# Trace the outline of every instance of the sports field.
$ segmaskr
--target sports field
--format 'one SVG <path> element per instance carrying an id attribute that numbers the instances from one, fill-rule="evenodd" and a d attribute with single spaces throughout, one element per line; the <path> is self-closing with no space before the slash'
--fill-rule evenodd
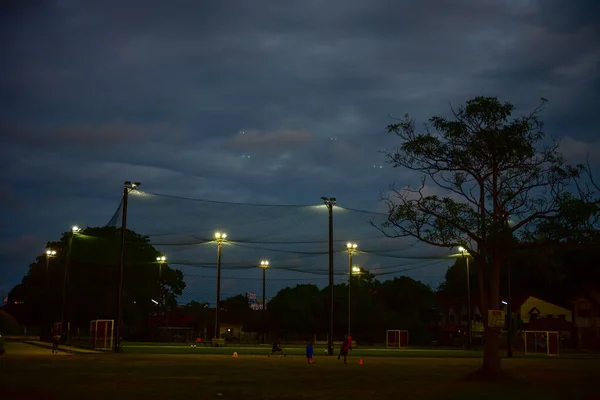
<path id="1" fill-rule="evenodd" d="M 352 355 L 347 366 L 333 357 L 317 356 L 315 364 L 309 365 L 302 356 L 293 354 L 283 357 L 269 357 L 242 353 L 237 359 L 230 355 L 182 354 L 86 354 L 52 355 L 50 350 L 19 343 L 8 343 L 6 354 L 0 358 L 0 386 L 2 399 L 133 399 L 339 399 L 469 399 L 595 399 L 600 368 L 600 359 L 520 358 L 504 361 L 504 369 L 512 376 L 512 380 L 493 383 L 468 381 L 465 377 L 479 366 L 481 360 L 472 358 L 363 357 L 364 364 L 360 366 L 358 357 Z"/>
<path id="2" fill-rule="evenodd" d="M 271 349 L 271 345 L 229 344 L 225 347 L 207 347 L 200 345 L 196 347 L 192 347 L 188 344 L 168 343 L 125 343 L 123 346 L 124 352 L 134 354 L 188 354 L 221 355 L 232 355 L 234 351 L 241 355 L 267 355 Z M 397 349 L 388 349 L 380 347 L 360 347 L 352 351 L 351 355 L 355 357 L 451 357 L 481 358 L 481 353 L 476 351 L 467 351 L 452 349 L 421 349 L 417 348 Z M 304 355 L 305 347 L 300 345 L 284 345 L 283 348 L 287 354 L 300 356 Z M 314 352 L 317 357 L 325 355 L 326 346 L 314 346 Z"/>
<path id="3" fill-rule="evenodd" d="M 173 343 L 128 342 L 123 344 L 124 352 L 130 354 L 174 354 L 207 355 L 232 355 L 234 351 L 241 355 L 267 355 L 271 349 L 271 345 L 233 344 L 217 348 L 201 345 L 191 348 L 189 344 Z M 454 348 L 437 348 L 433 347 L 419 348 L 413 347 L 397 349 L 390 349 L 383 347 L 374 347 L 362 346 L 351 351 L 350 355 L 355 358 L 362 357 L 396 357 L 437 358 L 482 358 L 482 352 L 476 349 L 471 351 Z M 290 355 L 300 356 L 304 355 L 305 347 L 301 345 L 283 345 L 285 352 Z M 562 358 L 600 358 L 600 355 L 593 355 L 577 353 L 562 354 Z M 514 353 L 514 358 L 530 358 L 535 357 L 548 358 L 545 354 L 536 355 L 532 354 L 527 355 L 518 351 Z M 314 346 L 315 357 L 325 356 L 325 346 Z M 336 346 L 335 352 L 339 351 Z"/>

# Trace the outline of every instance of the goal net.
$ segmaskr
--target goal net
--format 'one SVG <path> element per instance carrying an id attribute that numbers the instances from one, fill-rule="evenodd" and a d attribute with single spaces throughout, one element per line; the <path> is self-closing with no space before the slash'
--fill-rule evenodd
<path id="1" fill-rule="evenodd" d="M 386 348 L 399 348 L 408 346 L 408 331 L 404 330 L 386 330 Z"/>
<path id="2" fill-rule="evenodd" d="M 534 354 L 559 355 L 560 339 L 559 332 L 553 331 L 524 331 L 524 344 L 525 354 Z"/>
<path id="3" fill-rule="evenodd" d="M 96 349 L 110 350 L 113 346 L 113 342 L 114 320 L 92 320 L 90 326 L 91 348 Z"/>

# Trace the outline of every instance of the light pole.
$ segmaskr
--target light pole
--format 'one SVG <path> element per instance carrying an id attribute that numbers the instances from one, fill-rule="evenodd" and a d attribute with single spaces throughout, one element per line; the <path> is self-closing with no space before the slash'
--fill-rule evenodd
<path id="1" fill-rule="evenodd" d="M 266 319 L 265 320 L 266 306 L 266 269 L 267 269 L 269 265 L 269 261 L 267 260 L 261 260 L 260 262 L 260 266 L 262 270 L 262 307 L 263 325 L 266 327 L 265 325 Z M 267 342 L 266 341 L 266 329 L 265 330 L 263 338 L 263 343 Z"/>
<path id="2" fill-rule="evenodd" d="M 360 267 L 358 266 L 352 266 L 351 273 L 351 275 L 360 275 L 362 272 Z M 347 334 L 350 335 L 350 332 Z M 355 286 L 356 288 L 356 285 Z"/>
<path id="3" fill-rule="evenodd" d="M 46 261 L 45 282 L 45 291 L 47 295 L 49 283 L 49 266 L 50 258 L 55 256 L 57 252 L 55 250 L 51 249 L 47 249 L 45 255 L 46 253 Z"/>
<path id="4" fill-rule="evenodd" d="M 125 242 L 127 227 L 128 194 L 142 183 L 138 182 L 124 181 L 123 188 L 122 213 L 121 240 L 119 264 L 119 279 L 117 301 L 117 318 L 115 330 L 114 351 L 119 353 L 121 350 L 121 330 L 123 319 L 122 298 L 124 275 L 124 264 Z"/>
<path id="5" fill-rule="evenodd" d="M 156 261 L 157 261 L 159 265 L 158 267 L 159 271 L 158 275 L 159 279 L 159 301 L 162 305 L 163 286 L 162 275 L 162 269 L 163 265 L 166 261 L 166 256 L 158 256 L 160 257 L 156 257 Z"/>
<path id="6" fill-rule="evenodd" d="M 158 273 L 159 281 L 159 309 L 164 307 L 163 312 L 165 319 L 165 326 L 169 326 L 166 322 L 167 314 L 167 310 L 166 297 L 164 293 L 164 288 L 162 276 L 162 270 L 163 266 L 166 261 L 166 256 L 162 256 L 156 257 L 156 261 L 158 262 L 159 274 Z"/>
<path id="7" fill-rule="evenodd" d="M 219 319 L 220 299 L 221 267 L 221 263 L 222 245 L 228 236 L 224 233 L 220 232 L 215 232 L 215 240 L 218 246 L 217 263 L 217 275 L 216 298 L 215 321 L 214 333 L 214 337 L 218 339 L 220 336 L 220 323 Z"/>
<path id="8" fill-rule="evenodd" d="M 334 355 L 333 348 L 334 320 L 334 269 L 333 246 L 333 207 L 338 203 L 335 197 L 321 197 L 328 210 L 329 256 L 329 282 L 330 304 L 330 312 L 329 317 L 330 321 L 328 340 L 328 355 Z"/>
<path id="9" fill-rule="evenodd" d="M 352 267 L 352 262 L 353 254 L 356 250 L 358 244 L 349 242 L 345 245 L 348 252 L 349 258 L 349 264 L 348 269 L 349 273 L 348 282 L 348 323 L 347 334 L 350 335 L 351 327 L 351 282 L 353 270 Z"/>
<path id="10" fill-rule="evenodd" d="M 266 309 L 266 269 L 267 269 L 269 265 L 269 261 L 267 260 L 261 260 L 260 262 L 260 266 L 262 269 L 262 307 L 263 313 Z"/>
<path id="11" fill-rule="evenodd" d="M 73 226 L 71 229 L 71 233 L 69 237 L 67 255 L 64 273 L 63 284 L 63 298 L 61 316 L 61 333 L 65 333 L 65 318 L 67 294 L 67 288 L 68 274 L 70 269 L 71 261 L 72 250 L 73 240 L 74 236 L 82 230 L 77 226 Z M 70 343 L 70 330 L 67 326 L 67 339 Z"/>
<path id="12" fill-rule="evenodd" d="M 464 261 L 466 265 L 467 284 L 468 320 L 467 326 L 468 334 L 468 350 L 472 350 L 472 331 L 471 324 L 472 326 L 471 317 L 471 298 L 470 281 L 469 258 L 470 254 L 468 252 L 464 247 L 460 246 L 458 249 L 461 253 Z"/>
<path id="13" fill-rule="evenodd" d="M 40 332 L 40 340 L 45 340 L 46 338 L 42 337 L 48 333 L 47 329 L 49 329 L 49 318 L 48 314 L 49 308 L 49 268 L 50 258 L 56 256 L 56 251 L 52 249 L 47 249 L 45 253 L 46 262 L 45 279 L 44 301 L 41 308 L 42 314 L 43 328 Z"/>

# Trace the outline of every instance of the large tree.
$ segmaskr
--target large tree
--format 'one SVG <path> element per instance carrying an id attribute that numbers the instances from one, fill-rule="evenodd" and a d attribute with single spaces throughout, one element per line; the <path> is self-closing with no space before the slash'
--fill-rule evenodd
<path id="1" fill-rule="evenodd" d="M 317 286 L 309 284 L 301 284 L 293 287 L 294 288 L 287 287 L 281 290 L 269 301 L 267 309 L 269 330 L 273 333 L 280 334 L 288 332 L 293 332 L 308 337 L 324 328 L 324 313 L 321 305 L 323 301 L 322 294 Z"/>
<path id="2" fill-rule="evenodd" d="M 414 120 L 407 115 L 388 126 L 388 131 L 401 139 L 400 147 L 386 156 L 395 167 L 402 167 L 421 173 L 422 179 L 419 188 L 392 189 L 390 196 L 384 199 L 389 207 L 388 221 L 380 227 L 386 235 L 394 237 L 413 237 L 431 245 L 443 247 L 465 247 L 474 260 L 479 286 L 482 310 L 500 309 L 500 267 L 515 234 L 536 226 L 539 221 L 555 220 L 578 198 L 571 189 L 584 170 L 583 166 L 569 167 L 558 150 L 559 143 L 546 139 L 538 115 L 546 101 L 526 116 L 513 117 L 514 106 L 492 97 L 476 97 L 457 109 L 451 107 L 452 118 L 431 117 L 423 132 L 417 132 Z M 485 333 L 483 372 L 490 377 L 500 372 L 499 329 L 487 327 L 487 313 L 484 313 Z M 444 197 L 427 193 L 429 183 L 448 192 Z"/>
<path id="3" fill-rule="evenodd" d="M 63 233 L 59 241 L 47 242 L 47 248 L 55 250 L 56 254 L 48 260 L 45 254 L 37 256 L 35 262 L 31 264 L 21 283 L 14 288 L 9 295 L 12 303 L 19 303 L 15 315 L 25 319 L 30 324 L 41 324 L 53 321 L 60 321 L 63 317 L 75 327 L 88 327 L 91 319 L 116 319 L 119 272 L 120 229 L 111 227 L 89 227 L 75 234 L 68 232 Z M 125 332 L 142 329 L 147 326 L 144 322 L 150 314 L 163 311 L 158 309 L 154 301 L 158 302 L 162 296 L 166 308 L 174 306 L 177 296 L 181 294 L 185 286 L 182 272 L 157 262 L 157 258 L 160 254 L 146 237 L 128 229 L 126 236 L 123 294 L 123 303 Z M 67 269 L 66 282 L 65 286 L 65 269 Z"/>
<path id="4" fill-rule="evenodd" d="M 427 344 L 431 343 L 428 329 L 430 323 L 437 321 L 439 312 L 433 292 L 429 286 L 423 283 L 406 276 L 405 276 L 382 282 L 377 289 L 377 296 L 385 307 L 385 311 L 384 326 L 380 327 L 379 336 L 383 336 L 385 330 L 392 329 L 409 330 L 412 344 Z"/>

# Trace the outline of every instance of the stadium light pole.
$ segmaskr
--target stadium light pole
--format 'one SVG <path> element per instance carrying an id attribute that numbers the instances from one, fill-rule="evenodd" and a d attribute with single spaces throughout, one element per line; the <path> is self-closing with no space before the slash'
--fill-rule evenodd
<path id="1" fill-rule="evenodd" d="M 159 309 L 164 308 L 163 312 L 166 318 L 167 313 L 166 310 L 167 307 L 166 302 L 166 296 L 164 296 L 164 287 L 162 277 L 162 270 L 163 266 L 166 261 L 166 256 L 162 255 L 155 258 L 158 263 L 159 275 L 158 273 L 159 281 Z M 164 301 L 162 300 L 165 299 Z"/>
<path id="2" fill-rule="evenodd" d="M 468 313 L 468 322 L 467 326 L 468 334 L 468 350 L 472 350 L 472 331 L 471 324 L 472 326 L 471 317 L 471 298 L 470 281 L 469 258 L 470 254 L 468 252 L 464 247 L 460 246 L 458 249 L 461 253 L 463 259 L 466 265 L 467 283 L 467 291 Z"/>
<path id="3" fill-rule="evenodd" d="M 328 355 L 334 355 L 333 345 L 334 323 L 334 268 L 333 245 L 333 207 L 338 203 L 335 197 L 321 197 L 328 209 L 329 255 L 329 283 L 330 305 L 330 323 L 328 339 Z"/>
<path id="4" fill-rule="evenodd" d="M 57 253 L 55 250 L 51 249 L 47 249 L 45 253 L 46 257 L 45 256 L 46 260 L 45 287 L 45 291 L 47 295 L 49 284 L 49 266 L 50 258 L 55 256 Z"/>
<path id="5" fill-rule="evenodd" d="M 261 260 L 260 262 L 260 266 L 262 270 L 262 307 L 263 313 L 266 309 L 266 270 L 269 266 L 269 261 L 267 260 Z"/>
<path id="6" fill-rule="evenodd" d="M 121 346 L 120 333 L 123 319 L 122 300 L 124 273 L 124 263 L 125 241 L 127 226 L 127 220 L 128 198 L 129 193 L 142 184 L 139 182 L 124 181 L 123 188 L 122 213 L 121 240 L 119 266 L 119 278 L 117 304 L 117 318 L 115 330 L 114 351 L 119 353 L 121 350 Z"/>
<path id="7" fill-rule="evenodd" d="M 214 337 L 218 339 L 220 335 L 220 327 L 219 312 L 220 306 L 221 272 L 221 263 L 222 245 L 228 236 L 224 233 L 220 232 L 215 232 L 215 240 L 218 246 L 217 249 L 217 276 L 216 297 L 215 320 Z"/>
<path id="8" fill-rule="evenodd" d="M 351 333 L 351 285 L 353 269 L 352 267 L 353 263 L 352 264 L 353 254 L 357 248 L 357 244 L 349 242 L 345 245 L 348 252 L 349 257 L 348 278 L 348 323 L 347 334 L 350 335 Z"/>
<path id="9" fill-rule="evenodd" d="M 163 303 L 162 302 L 163 285 L 162 280 L 162 268 L 164 264 L 166 261 L 166 256 L 162 256 L 156 257 L 156 261 L 158 262 L 158 266 L 159 290 L 159 302 Z"/>
<path id="10" fill-rule="evenodd" d="M 44 296 L 45 300 L 42 307 L 42 312 L 44 324 L 43 328 L 40 332 L 40 340 L 46 339 L 44 336 L 47 332 L 48 327 L 49 329 L 48 323 L 51 321 L 48 321 L 49 299 L 49 268 L 50 258 L 56 256 L 57 252 L 55 250 L 48 248 L 45 253 L 46 266 L 45 275 L 45 285 Z"/>
<path id="11" fill-rule="evenodd" d="M 260 266 L 262 270 L 262 307 L 263 325 L 265 324 L 266 320 L 265 316 L 266 312 L 266 270 L 269 266 L 269 261 L 267 260 L 261 260 L 260 262 Z M 265 332 L 263 336 L 263 343 L 266 343 L 266 329 Z"/>
<path id="12" fill-rule="evenodd" d="M 65 333 L 65 324 L 66 320 L 65 316 L 66 312 L 67 296 L 67 289 L 68 275 L 71 265 L 71 261 L 73 241 L 74 236 L 82 230 L 77 226 L 72 226 L 70 234 L 68 244 L 68 248 L 65 266 L 63 281 L 63 293 L 61 317 L 61 333 Z M 70 329 L 67 329 L 67 340 L 70 345 Z"/>

